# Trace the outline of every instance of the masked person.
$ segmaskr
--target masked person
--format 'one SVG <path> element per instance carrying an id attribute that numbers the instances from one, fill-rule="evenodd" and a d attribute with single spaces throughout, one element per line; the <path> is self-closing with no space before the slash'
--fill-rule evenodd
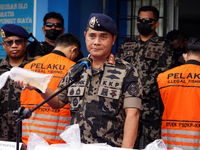
<path id="1" fill-rule="evenodd" d="M 42 30 L 45 36 L 45 41 L 43 42 L 39 42 L 38 44 L 38 41 L 31 42 L 27 47 L 27 50 L 30 56 L 35 58 L 36 59 L 40 57 L 50 53 L 54 48 L 56 38 L 60 35 L 64 33 L 65 30 L 64 25 L 64 20 L 61 14 L 59 13 L 54 12 L 50 12 L 45 15 L 43 19 L 43 25 Z M 73 60 L 76 61 L 81 58 L 83 58 L 83 54 L 80 52 L 78 56 Z"/>
<path id="2" fill-rule="evenodd" d="M 179 66 L 185 63 L 184 59 L 182 54 L 187 52 L 186 51 L 187 38 L 183 33 L 178 30 L 173 30 L 169 32 L 168 32 L 166 36 L 166 39 L 171 41 L 173 44 L 174 49 L 173 58 L 172 57 L 173 61 L 173 67 Z M 185 41 L 186 43 L 186 44 L 184 43 Z"/>
<path id="3" fill-rule="evenodd" d="M 145 6 L 140 8 L 138 12 L 137 23 L 137 27 L 140 34 L 133 38 L 129 38 L 123 41 L 120 46 L 119 50 L 116 56 L 131 63 L 138 71 L 140 77 L 142 82 L 143 87 L 143 91 L 142 108 L 140 112 L 139 126 L 138 131 L 138 136 L 135 145 L 134 149 L 139 149 L 140 141 L 142 133 L 144 133 L 145 143 L 144 147 L 148 144 L 156 139 L 161 139 L 161 118 L 158 111 L 158 103 L 157 105 L 158 97 L 158 88 L 156 78 L 159 73 L 165 71 L 171 67 L 172 59 L 172 51 L 171 49 L 173 45 L 166 41 L 162 38 L 158 36 L 155 30 L 159 25 L 158 18 L 159 20 L 159 11 L 155 7 L 151 6 Z"/>

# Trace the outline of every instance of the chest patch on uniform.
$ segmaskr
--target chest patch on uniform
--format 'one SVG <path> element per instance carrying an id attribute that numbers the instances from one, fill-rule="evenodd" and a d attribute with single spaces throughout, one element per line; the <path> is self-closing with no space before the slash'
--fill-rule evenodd
<path id="1" fill-rule="evenodd" d="M 125 44 L 124 42 L 123 49 L 124 50 L 126 51 L 127 50 L 133 50 L 136 46 L 136 42 L 126 42 Z"/>
<path id="2" fill-rule="evenodd" d="M 96 95 L 106 97 L 114 99 L 118 99 L 120 95 L 123 79 L 125 75 L 125 70 L 111 67 L 107 67 L 106 65 L 105 69 L 100 85 L 98 92 L 98 94 Z"/>
<path id="3" fill-rule="evenodd" d="M 73 95 L 74 93 L 74 89 L 72 87 L 69 93 L 69 95 Z"/>
<path id="4" fill-rule="evenodd" d="M 145 52 L 145 57 L 148 58 L 158 60 L 160 55 L 161 54 L 164 43 L 164 41 L 160 41 L 162 42 L 152 43 L 154 42 L 149 42 L 146 53 Z"/>
<path id="5" fill-rule="evenodd" d="M 77 106 L 78 102 L 78 99 L 76 98 L 74 99 L 73 100 L 73 106 Z"/>
<path id="6" fill-rule="evenodd" d="M 76 82 L 73 84 L 68 88 L 68 92 L 67 96 L 82 96 L 84 94 L 85 88 L 87 77 L 88 76 L 87 73 L 83 73 L 84 77 L 83 75 L 80 81 Z"/>
<path id="7" fill-rule="evenodd" d="M 127 89 L 127 90 L 130 95 L 134 95 L 133 96 L 138 94 L 139 93 L 139 89 L 136 84 L 133 84 L 133 83 L 129 85 Z"/>

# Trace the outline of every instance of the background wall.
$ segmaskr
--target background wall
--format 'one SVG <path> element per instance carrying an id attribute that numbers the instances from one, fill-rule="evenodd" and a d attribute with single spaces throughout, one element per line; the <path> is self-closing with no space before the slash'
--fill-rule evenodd
<path id="1" fill-rule="evenodd" d="M 53 11 L 54 11 L 61 14 L 62 15 L 64 19 L 64 25 L 66 34 L 68 31 L 68 26 L 69 4 L 69 0 L 56 0 L 56 2 L 55 4 L 55 0 L 36 0 L 36 31 L 35 36 L 38 41 L 43 41 L 45 40 L 44 35 L 42 31 L 43 23 L 43 17 L 44 17 L 46 13 Z"/>
<path id="2" fill-rule="evenodd" d="M 88 53 L 85 44 L 84 31 L 90 14 L 94 12 L 97 13 L 102 13 L 102 0 L 56 0 L 56 4 L 54 0 L 37 0 L 36 23 L 36 32 L 35 37 L 40 41 L 44 41 L 44 35 L 42 31 L 43 22 L 43 18 L 46 13 L 53 11 L 60 13 L 63 16 L 64 20 L 65 33 L 69 32 L 74 34 L 80 39 L 81 45 L 81 50 L 85 57 L 86 55 L 87 57 Z"/>
<path id="3" fill-rule="evenodd" d="M 85 44 L 85 40 L 84 33 L 87 23 L 89 17 L 91 13 L 102 13 L 102 4 L 103 4 L 102 0 L 69 0 L 69 9 L 68 32 L 72 33 L 79 37 L 81 44 L 81 50 L 85 57 L 89 54 L 88 53 Z"/>
<path id="4" fill-rule="evenodd" d="M 194 0 L 186 1 L 188 0 L 179 0 L 179 30 L 186 34 L 187 37 L 189 37 L 194 34 L 200 34 L 200 10 L 199 12 L 200 1 Z"/>

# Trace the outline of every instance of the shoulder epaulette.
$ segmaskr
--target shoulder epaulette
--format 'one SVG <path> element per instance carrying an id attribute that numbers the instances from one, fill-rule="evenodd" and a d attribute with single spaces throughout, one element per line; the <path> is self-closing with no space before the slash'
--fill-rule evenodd
<path id="1" fill-rule="evenodd" d="M 108 64 L 114 64 L 115 58 L 114 54 L 110 53 L 110 54 L 108 58 Z"/>

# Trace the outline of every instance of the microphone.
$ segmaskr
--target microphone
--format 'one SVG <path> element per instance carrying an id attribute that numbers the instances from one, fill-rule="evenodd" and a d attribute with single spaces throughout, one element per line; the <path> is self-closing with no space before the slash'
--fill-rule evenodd
<path id="1" fill-rule="evenodd" d="M 85 71 L 91 66 L 93 62 L 92 58 L 87 58 L 87 59 L 82 61 L 80 64 L 73 68 L 73 69 L 69 76 L 69 80 L 72 80 L 79 79 L 81 74 Z"/>

